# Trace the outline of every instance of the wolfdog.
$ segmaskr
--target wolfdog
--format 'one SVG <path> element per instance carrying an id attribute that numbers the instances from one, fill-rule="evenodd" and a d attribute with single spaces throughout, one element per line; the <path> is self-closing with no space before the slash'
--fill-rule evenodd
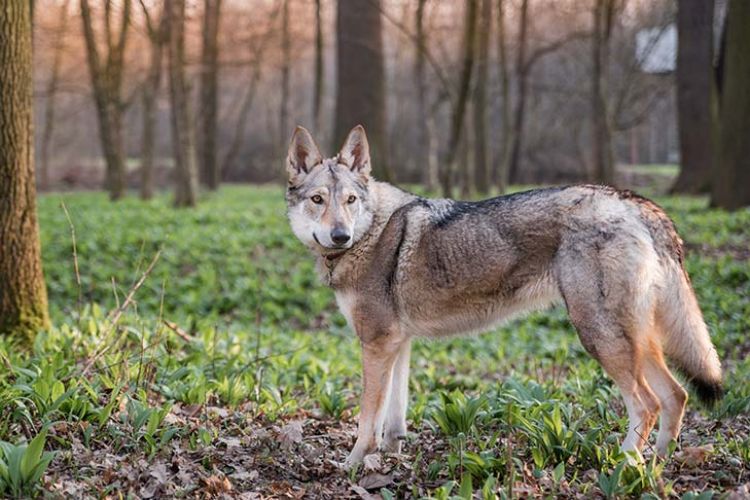
<path id="1" fill-rule="evenodd" d="M 665 364 L 665 354 L 689 379 L 701 400 L 709 404 L 722 396 L 721 367 L 683 264 L 683 245 L 670 218 L 656 203 L 630 192 L 593 184 L 540 189 L 474 202 L 423 198 L 372 178 L 368 143 L 363 126 L 351 130 L 337 157 L 324 159 L 307 129 L 296 128 L 288 152 L 288 215 L 294 234 L 317 255 L 318 269 L 325 283 L 333 289 L 341 311 L 358 336 L 362 349 L 363 388 L 357 440 L 345 464 L 353 465 L 375 450 L 399 453 L 406 431 L 410 345 L 412 337 L 438 337 L 485 330 L 516 314 L 563 301 L 582 344 L 620 388 L 630 423 L 621 448 L 637 461 L 660 412 L 662 416 L 655 449 L 662 457 L 679 432 L 688 395 Z"/>

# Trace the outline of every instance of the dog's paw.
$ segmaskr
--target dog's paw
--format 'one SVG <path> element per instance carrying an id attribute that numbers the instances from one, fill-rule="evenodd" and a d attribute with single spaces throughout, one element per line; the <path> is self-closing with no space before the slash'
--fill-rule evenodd
<path id="1" fill-rule="evenodd" d="M 404 434 L 393 435 L 389 435 L 385 436 L 381 444 L 380 449 L 381 451 L 389 453 L 399 454 L 401 453 L 402 443 L 406 440 L 406 436 L 404 432 Z"/>

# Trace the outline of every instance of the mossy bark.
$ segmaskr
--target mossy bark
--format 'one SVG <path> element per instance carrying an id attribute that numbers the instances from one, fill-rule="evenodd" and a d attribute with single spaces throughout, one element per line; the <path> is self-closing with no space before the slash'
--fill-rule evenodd
<path id="1" fill-rule="evenodd" d="M 32 60 L 31 10 L 29 0 L 6 0 L 0 4 L 0 334 L 13 336 L 30 342 L 37 331 L 49 326 L 46 289 L 42 270 L 38 223 L 36 213 L 36 195 L 33 151 Z"/>

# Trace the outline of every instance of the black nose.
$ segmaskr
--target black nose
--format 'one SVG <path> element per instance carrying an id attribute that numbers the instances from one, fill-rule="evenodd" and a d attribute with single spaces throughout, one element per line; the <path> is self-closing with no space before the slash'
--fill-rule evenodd
<path id="1" fill-rule="evenodd" d="M 331 232 L 331 238 L 334 243 L 338 245 L 342 245 L 346 243 L 350 240 L 350 236 L 346 230 L 341 228 L 334 228 Z"/>

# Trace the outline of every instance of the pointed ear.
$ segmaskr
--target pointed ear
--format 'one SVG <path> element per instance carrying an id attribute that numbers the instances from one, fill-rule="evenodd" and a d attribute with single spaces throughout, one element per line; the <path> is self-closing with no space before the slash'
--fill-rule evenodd
<path id="1" fill-rule="evenodd" d="M 363 125 L 357 125 L 350 131 L 344 144 L 340 151 L 339 156 L 340 161 L 346 165 L 354 172 L 358 172 L 364 177 L 369 177 L 371 169 L 370 160 L 369 145 Z"/>
<path id="2" fill-rule="evenodd" d="M 308 130 L 300 126 L 297 126 L 291 139 L 288 151 L 287 164 L 287 171 L 289 179 L 289 183 L 292 185 L 296 184 L 318 164 L 323 160 L 319 149 Z"/>

